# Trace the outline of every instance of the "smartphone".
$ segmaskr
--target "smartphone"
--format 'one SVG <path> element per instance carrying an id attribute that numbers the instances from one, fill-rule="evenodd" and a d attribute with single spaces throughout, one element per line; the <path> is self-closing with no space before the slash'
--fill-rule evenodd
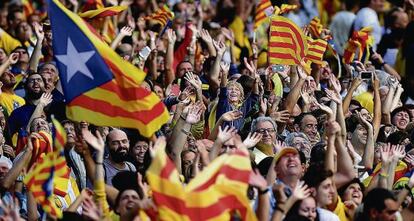
<path id="1" fill-rule="evenodd" d="M 272 65 L 272 71 L 273 73 L 282 72 L 286 69 L 285 68 L 283 65 Z"/>
<path id="2" fill-rule="evenodd" d="M 150 54 L 151 53 L 151 49 L 147 46 L 145 46 L 145 47 L 141 49 L 139 53 L 139 57 L 143 59 L 144 60 L 146 60 Z"/>
<path id="3" fill-rule="evenodd" d="M 364 80 L 370 80 L 372 77 L 372 72 L 368 71 L 362 71 L 364 72 L 360 72 L 361 79 Z"/>

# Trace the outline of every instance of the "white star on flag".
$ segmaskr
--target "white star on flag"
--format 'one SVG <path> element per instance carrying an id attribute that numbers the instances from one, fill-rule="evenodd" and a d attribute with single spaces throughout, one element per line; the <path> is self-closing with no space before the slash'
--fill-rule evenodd
<path id="1" fill-rule="evenodd" d="M 67 72 L 66 70 L 67 76 L 66 75 L 67 80 L 67 84 L 71 80 L 78 71 L 82 74 L 91 79 L 94 80 L 94 78 L 92 74 L 86 65 L 86 63 L 95 53 L 95 51 L 91 51 L 79 52 L 77 50 L 73 44 L 70 38 L 69 39 L 68 37 L 66 54 L 62 55 L 56 55 L 56 58 L 67 67 Z"/>

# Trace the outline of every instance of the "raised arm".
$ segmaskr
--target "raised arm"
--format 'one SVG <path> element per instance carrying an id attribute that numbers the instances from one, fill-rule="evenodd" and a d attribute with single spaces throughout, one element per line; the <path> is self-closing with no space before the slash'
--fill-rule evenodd
<path id="1" fill-rule="evenodd" d="M 342 106 L 344 115 L 345 114 L 347 114 L 349 109 L 350 104 L 353 97 L 353 94 L 357 88 L 361 85 L 362 81 L 363 80 L 359 77 L 352 79 L 352 81 L 351 86 L 350 86 L 346 95 L 343 101 L 343 105 Z"/>
<path id="2" fill-rule="evenodd" d="M 17 53 L 12 53 L 4 63 L 0 65 L 0 77 L 2 76 L 9 67 L 11 65 L 12 65 L 16 64 L 19 59 L 19 54 Z"/>
<path id="3" fill-rule="evenodd" d="M 372 80 L 374 92 L 374 107 L 373 126 L 373 140 L 377 140 L 376 139 L 378 135 L 381 123 L 381 119 L 382 115 L 381 110 L 381 100 L 380 96 L 379 89 L 380 82 L 375 73 L 371 76 L 373 76 Z"/>
<path id="4" fill-rule="evenodd" d="M 115 50 L 121 42 L 124 37 L 128 36 L 132 36 L 132 32 L 133 30 L 132 28 L 128 26 L 123 26 L 119 33 L 113 41 L 112 40 L 111 47 L 114 51 Z"/>
<path id="5" fill-rule="evenodd" d="M 362 158 L 362 163 L 365 168 L 365 170 L 370 170 L 373 168 L 374 154 L 374 134 L 373 127 L 370 122 L 369 122 L 363 117 L 361 113 L 358 112 L 358 116 L 359 120 L 367 131 L 367 139 Z"/>
<path id="6" fill-rule="evenodd" d="M 220 126 L 219 129 L 217 137 L 209 154 L 210 162 L 212 162 L 219 154 L 223 144 L 229 140 L 234 136 L 235 136 L 237 132 L 237 128 L 227 126 L 223 129 L 222 130 Z"/>
<path id="7" fill-rule="evenodd" d="M 226 45 L 222 42 L 213 42 L 216 53 L 216 57 L 214 61 L 213 66 L 211 67 L 209 75 L 208 74 L 210 86 L 214 88 L 213 89 L 217 90 L 220 84 L 219 76 L 220 74 L 220 69 L 221 61 L 226 49 Z"/>
<path id="8" fill-rule="evenodd" d="M 335 140 L 335 147 L 337 155 L 337 172 L 335 175 L 335 180 L 336 186 L 338 189 L 356 177 L 356 174 L 353 166 L 353 162 L 351 157 L 348 152 L 346 147 L 343 141 L 338 135 L 341 132 L 338 132 L 337 136 Z M 339 124 L 335 122 L 334 121 L 335 126 L 340 128 Z"/>
<path id="9" fill-rule="evenodd" d="M 30 131 L 30 126 L 33 120 L 37 118 L 41 117 L 44 111 L 44 108 L 48 105 L 53 101 L 53 97 L 51 93 L 43 93 L 41 96 L 41 97 L 38 104 L 37 104 L 35 109 L 30 118 L 27 125 L 26 131 Z"/>
<path id="10" fill-rule="evenodd" d="M 307 75 L 305 71 L 300 67 L 298 65 L 297 70 L 298 76 L 299 78 L 295 85 L 292 89 L 288 95 L 286 99 L 286 105 L 285 109 L 289 111 L 289 115 L 293 113 L 293 110 L 300 96 L 300 93 L 303 86 L 305 82 Z"/>
<path id="11" fill-rule="evenodd" d="M 39 23 L 35 22 L 34 21 L 33 26 L 37 40 L 36 43 L 32 56 L 30 57 L 29 66 L 29 70 L 30 70 L 36 73 L 39 62 L 39 61 L 42 55 L 42 51 L 41 51 L 43 43 L 44 37 L 45 37 L 42 26 Z"/>
<path id="12" fill-rule="evenodd" d="M 166 76 L 166 80 L 165 85 L 168 85 L 172 83 L 175 79 L 175 70 L 173 69 L 174 59 L 174 45 L 176 41 L 176 36 L 175 32 L 171 29 L 169 29 L 166 31 L 167 41 L 168 39 L 168 44 L 166 52 L 165 66 Z"/>

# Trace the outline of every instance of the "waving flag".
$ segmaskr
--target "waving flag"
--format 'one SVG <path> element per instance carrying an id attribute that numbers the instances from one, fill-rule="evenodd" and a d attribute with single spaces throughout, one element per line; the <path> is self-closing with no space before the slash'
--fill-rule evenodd
<path id="1" fill-rule="evenodd" d="M 307 52 L 307 44 L 306 39 L 301 29 L 289 19 L 284 17 L 276 15 L 272 17 L 269 38 L 269 45 L 268 60 L 270 64 L 300 65 L 301 60 L 304 59 Z"/>
<path id="2" fill-rule="evenodd" d="M 93 10 L 89 10 L 79 14 L 80 17 L 88 19 L 97 18 L 103 18 L 109 16 L 113 16 L 118 14 L 128 8 L 125 6 L 113 6 L 111 7 L 106 7 L 100 8 Z"/>
<path id="3" fill-rule="evenodd" d="M 311 21 L 309 25 L 309 28 L 310 32 L 314 38 L 319 38 L 321 35 L 323 29 L 323 25 L 321 23 L 319 18 L 318 17 L 314 17 Z"/>
<path id="4" fill-rule="evenodd" d="M 314 63 L 321 64 L 322 62 L 323 56 L 326 50 L 328 42 L 322 39 L 313 39 L 309 37 L 307 38 L 308 48 L 308 52 L 306 56 L 305 55 L 305 60 L 308 60 Z"/>
<path id="5" fill-rule="evenodd" d="M 63 128 L 57 120 L 52 119 L 56 131 L 55 142 L 55 150 L 47 153 L 44 157 L 40 157 L 29 174 L 25 177 L 24 182 L 32 193 L 37 203 L 41 205 L 44 211 L 53 217 L 61 218 L 63 213 L 57 207 L 54 200 L 54 191 L 61 195 L 65 196 L 68 190 L 56 188 L 62 186 L 61 183 L 69 182 L 70 170 L 67 165 L 63 148 L 66 141 L 66 134 Z"/>
<path id="6" fill-rule="evenodd" d="M 146 20 L 152 20 L 158 23 L 159 23 L 164 27 L 167 23 L 168 21 L 173 19 L 174 18 L 174 14 L 169 8 L 167 5 L 164 5 L 164 6 L 156 11 L 151 15 L 145 17 Z"/>
<path id="7" fill-rule="evenodd" d="M 140 86 L 146 75 L 145 73 L 120 57 L 106 43 L 102 41 L 93 28 L 77 15 L 68 10 L 57 0 L 49 0 L 49 13 L 53 36 L 53 48 L 67 105 L 66 113 L 69 118 L 75 121 L 86 121 L 99 126 L 107 126 L 137 128 L 143 136 L 150 137 L 168 120 L 169 115 L 164 105 L 156 95 Z"/>
<path id="8" fill-rule="evenodd" d="M 372 36 L 371 37 L 372 28 L 370 27 L 367 27 L 363 28 L 359 31 L 354 31 L 351 37 L 348 41 L 344 51 L 343 59 L 344 63 L 348 64 L 352 62 L 354 58 L 356 53 L 357 53 L 358 57 L 357 60 L 362 62 L 364 63 L 363 59 L 361 58 L 365 57 L 366 59 L 369 58 L 369 47 L 373 46 L 374 40 Z"/>
<path id="9" fill-rule="evenodd" d="M 32 0 L 21 0 L 21 2 L 23 6 L 23 10 L 26 17 L 27 17 L 35 12 L 34 11 L 33 5 L 31 1 Z"/>
<path id="10" fill-rule="evenodd" d="M 270 0 L 261 0 L 257 5 L 256 7 L 255 18 L 254 28 L 255 30 L 265 22 L 267 17 L 271 15 L 273 11 L 273 8 Z M 268 13 L 266 12 L 270 12 L 270 14 Z"/>
<path id="11" fill-rule="evenodd" d="M 171 220 L 173 216 L 175 220 L 231 220 L 232 214 L 238 213 L 240 220 L 257 220 L 248 200 L 247 195 L 248 182 L 251 171 L 249 156 L 247 151 L 238 150 L 237 152 L 230 154 L 224 154 L 216 159 L 190 182 L 187 186 L 183 186 L 179 180 L 179 175 L 173 163 L 168 157 L 163 149 L 159 148 L 156 153 L 156 156 L 147 172 L 147 177 L 153 193 L 153 199 L 158 209 L 158 214 L 157 218 L 160 220 Z"/>

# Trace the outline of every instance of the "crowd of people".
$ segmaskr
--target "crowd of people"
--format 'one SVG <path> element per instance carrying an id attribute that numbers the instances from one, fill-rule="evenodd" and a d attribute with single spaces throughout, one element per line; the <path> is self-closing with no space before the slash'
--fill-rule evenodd
<path id="1" fill-rule="evenodd" d="M 0 5 L 0 130 L 0 220 L 27 220 L 54 219 L 36 200 L 36 196 L 23 181 L 32 168 L 51 148 L 51 115 L 59 120 L 66 131 L 65 157 L 71 176 L 54 184 L 54 203 L 63 213 L 63 220 L 148 220 L 157 218 L 145 213 L 150 209 L 156 211 L 158 201 L 154 203 L 146 173 L 154 162 L 155 151 L 163 148 L 174 165 L 182 185 L 187 185 L 221 155 L 233 154 L 238 150 L 249 151 L 252 170 L 245 196 L 249 200 L 258 220 L 328 220 L 414 220 L 414 0 L 297 0 L 271 1 L 272 5 L 290 4 L 298 7 L 284 15 L 303 29 L 305 34 L 312 37 L 309 31 L 312 18 L 319 17 L 325 35 L 331 36 L 334 50 L 327 50 L 320 64 L 313 63 L 309 75 L 305 70 L 303 61 L 300 65 L 268 64 L 269 21 L 254 27 L 259 2 L 247 0 L 114 0 L 98 1 L 58 0 L 72 11 L 78 13 L 98 7 L 126 6 L 126 9 L 113 16 L 85 19 L 117 54 L 146 73 L 142 86 L 160 97 L 170 114 L 170 119 L 149 139 L 133 129 L 91 125 L 88 121 L 74 122 L 67 118 L 65 111 L 65 97 L 62 91 L 52 43 L 53 37 L 45 0 L 1 0 Z M 372 28 L 373 44 L 365 54 L 368 58 L 346 64 L 342 58 L 346 52 L 348 40 L 354 32 L 367 27 Z M 148 17 L 166 4 L 175 15 L 166 24 Z M 230 211 L 233 220 L 242 219 L 237 211 Z"/>

